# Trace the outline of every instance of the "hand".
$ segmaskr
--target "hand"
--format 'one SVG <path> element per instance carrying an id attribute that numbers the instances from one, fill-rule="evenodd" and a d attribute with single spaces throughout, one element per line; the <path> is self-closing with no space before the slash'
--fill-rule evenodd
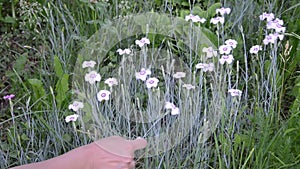
<path id="1" fill-rule="evenodd" d="M 111 137 L 105 138 L 89 144 L 84 146 L 79 147 L 64 154 L 60 156 L 44 161 L 21 166 L 13 168 L 11 169 L 74 169 L 132 169 L 135 167 L 134 156 L 134 152 L 139 149 L 145 148 L 147 144 L 147 140 L 140 138 L 133 140 L 127 140 L 121 137 L 117 136 L 113 136 Z"/>
<path id="2" fill-rule="evenodd" d="M 136 150 L 145 148 L 147 144 L 147 140 L 140 138 L 138 138 L 134 140 L 127 140 L 121 137 L 117 136 L 114 136 L 106 138 L 93 142 L 96 144 L 92 144 L 90 145 L 96 148 L 92 148 L 92 152 L 91 153 L 93 156 L 90 163 L 92 164 L 91 168 L 94 169 L 132 169 L 135 167 L 135 163 L 133 159 L 134 157 L 134 153 Z"/>

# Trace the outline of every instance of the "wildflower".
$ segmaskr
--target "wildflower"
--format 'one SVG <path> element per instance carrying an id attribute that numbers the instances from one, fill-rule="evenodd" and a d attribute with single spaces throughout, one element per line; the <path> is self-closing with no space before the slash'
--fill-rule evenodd
<path id="1" fill-rule="evenodd" d="M 210 58 L 214 56 L 217 56 L 217 51 L 216 51 L 211 47 L 207 47 L 209 48 L 204 47 L 202 50 L 202 52 L 205 52 L 208 59 L 209 58 Z"/>
<path id="2" fill-rule="evenodd" d="M 177 72 L 172 76 L 177 79 L 178 79 L 182 78 L 186 76 L 186 73 L 182 72 Z"/>
<path id="3" fill-rule="evenodd" d="M 199 63 L 195 66 L 197 70 L 198 69 L 201 69 L 205 72 L 210 71 L 210 72 L 214 70 L 214 64 L 212 63 L 207 64 L 205 63 Z"/>
<path id="4" fill-rule="evenodd" d="M 141 79 L 139 80 L 145 81 L 147 77 L 147 76 L 151 74 L 151 71 L 148 69 L 142 68 L 139 73 L 138 71 L 136 74 L 136 79 Z"/>
<path id="5" fill-rule="evenodd" d="M 225 44 L 228 46 L 232 47 L 233 49 L 236 48 L 237 44 L 238 44 L 237 41 L 236 41 L 232 39 L 229 39 L 225 41 Z"/>
<path id="6" fill-rule="evenodd" d="M 115 85 L 118 85 L 118 82 L 116 78 L 108 78 L 107 81 L 106 79 L 104 83 L 109 85 L 109 87 L 111 87 Z"/>
<path id="7" fill-rule="evenodd" d="M 231 95 L 231 96 L 235 97 L 236 96 L 241 96 L 242 92 L 241 90 L 235 89 L 229 89 L 228 91 Z"/>
<path id="8" fill-rule="evenodd" d="M 259 16 L 260 20 L 265 20 L 265 18 L 268 22 L 274 19 L 274 14 L 272 13 L 268 13 L 264 12 L 263 14 Z"/>
<path id="9" fill-rule="evenodd" d="M 194 89 L 195 89 L 195 86 L 194 86 L 190 84 L 183 84 L 183 87 L 187 89 L 187 90 Z"/>
<path id="10" fill-rule="evenodd" d="M 234 60 L 233 55 L 229 54 L 231 55 L 222 55 L 221 59 L 219 59 L 220 64 L 222 64 L 222 65 L 226 62 L 229 64 L 231 64 L 233 61 Z"/>
<path id="11" fill-rule="evenodd" d="M 286 27 L 284 27 L 278 22 L 280 21 L 274 22 L 275 21 L 271 21 L 267 23 L 267 29 L 275 29 L 276 32 L 283 32 L 283 34 L 286 30 Z"/>
<path id="12" fill-rule="evenodd" d="M 122 50 L 123 49 L 119 49 L 116 51 L 120 54 L 118 55 L 130 54 L 131 52 L 131 50 L 130 49 L 126 49 Z"/>
<path id="13" fill-rule="evenodd" d="M 187 21 L 192 20 L 192 22 L 198 22 L 203 23 L 207 20 L 204 18 L 200 18 L 197 14 L 196 16 L 192 14 L 185 16 L 185 20 Z"/>
<path id="14" fill-rule="evenodd" d="M 71 104 L 70 104 L 68 108 L 71 109 L 76 112 L 80 109 L 82 109 L 84 106 L 82 102 L 75 101 Z"/>
<path id="15" fill-rule="evenodd" d="M 224 17 L 214 17 L 216 18 L 211 18 L 210 23 L 216 24 L 219 23 L 224 24 Z"/>
<path id="16" fill-rule="evenodd" d="M 226 8 L 222 7 L 223 8 L 216 9 L 216 13 L 218 14 L 219 12 L 223 17 L 224 14 L 228 14 L 232 11 L 231 10 L 230 8 Z"/>
<path id="17" fill-rule="evenodd" d="M 101 79 L 100 73 L 99 75 L 96 71 L 92 71 L 88 73 L 85 75 L 85 81 L 90 82 L 88 83 L 93 84 L 97 81 L 100 81 Z"/>
<path id="18" fill-rule="evenodd" d="M 276 32 L 277 33 L 275 33 L 272 35 L 280 40 L 283 40 L 284 36 L 283 34 L 280 34 Z"/>
<path id="19" fill-rule="evenodd" d="M 263 41 L 264 44 L 267 45 L 270 43 L 273 43 L 274 44 L 276 40 L 276 39 L 279 37 L 273 34 L 268 34 L 270 35 L 267 35 Z"/>
<path id="20" fill-rule="evenodd" d="M 170 102 L 166 102 L 165 105 L 165 109 L 171 109 L 171 115 L 177 115 L 181 112 L 179 112 L 179 108 L 174 105 L 174 104 Z"/>
<path id="21" fill-rule="evenodd" d="M 102 102 L 104 100 L 109 100 L 109 95 L 110 97 L 111 92 L 107 90 L 100 90 L 97 94 L 97 98 L 99 102 Z"/>
<path id="22" fill-rule="evenodd" d="M 231 51 L 231 47 L 227 45 L 221 45 L 219 48 L 220 54 L 229 54 Z"/>
<path id="23" fill-rule="evenodd" d="M 138 47 L 142 47 L 146 44 L 150 44 L 150 42 L 148 38 L 143 38 L 141 40 L 137 40 L 134 42 L 138 45 L 140 46 Z"/>
<path id="24" fill-rule="evenodd" d="M 149 87 L 149 89 L 153 87 L 157 87 L 159 80 L 156 78 L 150 78 L 146 80 L 146 85 L 148 89 Z"/>
<path id="25" fill-rule="evenodd" d="M 66 116 L 65 120 L 68 124 L 71 120 L 72 121 L 74 122 L 78 120 L 76 119 L 80 116 L 78 114 L 74 114 L 72 115 Z"/>
<path id="26" fill-rule="evenodd" d="M 262 47 L 259 45 L 254 45 L 256 46 L 252 46 L 250 49 L 250 53 L 253 54 L 257 54 L 261 49 L 262 51 Z"/>
<path id="27" fill-rule="evenodd" d="M 16 96 L 13 94 L 8 94 L 10 95 L 5 95 L 3 98 L 3 99 L 8 100 L 10 100 Z"/>
<path id="28" fill-rule="evenodd" d="M 92 61 L 84 61 L 82 65 L 82 68 L 90 67 L 93 68 L 95 66 L 96 62 L 91 60 Z"/>

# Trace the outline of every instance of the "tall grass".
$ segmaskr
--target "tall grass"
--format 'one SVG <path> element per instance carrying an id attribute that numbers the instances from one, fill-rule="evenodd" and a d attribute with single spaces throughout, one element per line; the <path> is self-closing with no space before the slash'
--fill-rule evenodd
<path id="1" fill-rule="evenodd" d="M 177 19 L 167 19 L 161 15 L 137 13 L 158 9 L 163 13 L 181 13 L 172 9 L 172 3 L 165 1 L 158 6 L 153 2 L 143 7 L 138 3 L 120 7 L 120 1 L 92 3 L 81 1 L 73 1 L 67 4 L 63 1 L 50 2 L 43 6 L 47 22 L 42 33 L 46 52 L 41 54 L 42 59 L 40 76 L 42 83 L 29 83 L 21 78 L 19 80 L 27 90 L 22 97 L 18 95 L 9 102 L 10 106 L 7 112 L 11 117 L 0 124 L 10 126 L 0 130 L 0 167 L 5 168 L 52 158 L 81 145 L 87 144 L 97 139 L 115 134 L 130 138 L 142 136 L 149 140 L 149 148 L 138 152 L 137 168 L 295 168 L 299 167 L 300 157 L 297 142 L 299 127 L 297 120 L 300 110 L 295 107 L 286 120 L 282 118 L 282 102 L 285 80 L 282 59 L 287 41 L 282 41 L 273 46 L 267 46 L 257 55 L 249 55 L 250 46 L 262 43 L 265 33 L 264 24 L 257 18 L 263 11 L 274 12 L 279 18 L 281 12 L 287 10 L 280 8 L 281 1 L 223 1 L 224 6 L 232 8 L 231 14 L 226 17 L 226 23 L 222 28 L 207 24 L 202 27 L 193 23 L 185 22 L 183 18 Z M 220 65 L 218 60 L 221 55 L 208 59 L 202 51 L 203 47 L 212 46 L 216 49 L 228 39 L 238 40 L 238 46 L 233 52 L 235 59 L 233 64 Z M 84 81 L 84 75 L 91 70 L 80 68 L 83 60 L 95 60 L 99 64 L 94 69 L 102 75 L 102 82 L 92 85 Z M 136 79 L 134 74 L 144 67 L 152 69 L 151 77 L 157 77 L 160 81 L 158 87 L 151 89 L 146 88 L 144 82 Z M 84 101 L 84 109 L 80 110 L 80 119 L 73 123 L 66 123 L 63 118 L 72 113 L 67 107 L 74 100 Z M 57 86 L 63 73 L 72 75 L 65 98 L 59 101 L 58 93 L 65 90 Z M 109 101 L 99 102 L 95 96 L 102 88 L 112 91 Z M 194 67 L 200 62 L 205 63 L 212 62 L 215 67 L 213 72 L 204 72 Z M 173 102 L 180 110 L 180 114 L 173 116 L 164 107 L 166 101 Z M 142 37 L 148 37 L 152 43 L 146 47 L 140 48 L 133 43 Z M 119 48 L 132 48 L 132 55 L 120 56 L 115 52 Z M 118 78 L 119 84 L 110 88 L 103 81 L 110 77 Z M 242 97 L 232 97 L 227 91 L 232 88 L 243 90 Z M 179 71 L 186 72 L 186 77 L 180 80 L 173 78 L 173 74 Z M 185 84 L 193 84 L 195 89 L 188 90 L 181 86 Z M 58 56 L 61 67 L 51 63 Z M 204 27 L 214 31 L 210 37 Z M 199 4 L 189 3 L 191 9 Z M 171 32 L 165 32 L 168 25 Z M 131 19 L 127 16 L 118 16 L 132 14 Z"/>

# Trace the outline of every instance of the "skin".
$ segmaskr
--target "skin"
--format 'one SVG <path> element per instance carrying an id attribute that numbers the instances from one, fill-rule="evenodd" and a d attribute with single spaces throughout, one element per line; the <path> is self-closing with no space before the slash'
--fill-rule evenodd
<path id="1" fill-rule="evenodd" d="M 134 153 L 136 150 L 145 148 L 147 144 L 147 140 L 140 138 L 133 140 L 127 140 L 121 137 L 117 136 L 113 136 L 111 137 L 105 138 L 89 144 L 84 146 L 79 147 L 64 154 L 60 156 L 44 161 L 25 165 L 12 168 L 10 169 L 73 169 L 133 169 L 135 166 L 134 157 Z"/>

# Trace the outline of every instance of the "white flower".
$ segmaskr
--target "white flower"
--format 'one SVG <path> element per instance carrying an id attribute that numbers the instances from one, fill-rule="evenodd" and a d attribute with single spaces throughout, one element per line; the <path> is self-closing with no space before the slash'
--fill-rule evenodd
<path id="1" fill-rule="evenodd" d="M 90 82 L 88 83 L 93 84 L 97 81 L 99 82 L 101 79 L 100 73 L 99 75 L 96 71 L 92 71 L 88 73 L 85 75 L 85 81 Z"/>
<path id="2" fill-rule="evenodd" d="M 84 61 L 82 65 L 82 68 L 90 67 L 93 68 L 95 66 L 96 62 L 91 60 L 92 61 Z"/>
<path id="3" fill-rule="evenodd" d="M 283 27 L 279 22 L 281 21 L 277 21 L 273 22 L 275 21 L 271 21 L 267 23 L 267 29 L 275 29 L 276 32 L 283 32 L 283 34 L 286 30 L 286 27 Z"/>
<path id="4" fill-rule="evenodd" d="M 108 85 L 110 86 L 108 87 L 111 87 L 115 85 L 118 85 L 118 82 L 116 78 L 109 78 L 107 79 L 106 79 L 104 83 Z"/>
<path id="5" fill-rule="evenodd" d="M 195 86 L 194 86 L 190 84 L 183 84 L 183 87 L 187 89 L 187 90 L 194 89 L 195 89 Z"/>
<path id="6" fill-rule="evenodd" d="M 231 95 L 231 96 L 235 97 L 236 96 L 241 96 L 242 95 L 242 91 L 237 89 L 229 89 L 228 91 Z"/>
<path id="7" fill-rule="evenodd" d="M 195 66 L 197 70 L 198 69 L 201 69 L 205 72 L 210 71 L 210 72 L 214 70 L 214 64 L 212 63 L 207 64 L 205 63 L 199 63 Z"/>
<path id="8" fill-rule="evenodd" d="M 178 115 L 180 113 L 179 108 L 174 105 L 174 104 L 170 102 L 166 102 L 165 105 L 165 109 L 171 109 L 171 115 Z"/>
<path id="9" fill-rule="evenodd" d="M 130 54 L 131 52 L 131 50 L 130 49 L 126 49 L 122 50 L 123 49 L 119 49 L 116 51 L 120 54 L 118 55 Z"/>
<path id="10" fill-rule="evenodd" d="M 216 51 L 211 47 L 207 47 L 209 48 L 204 47 L 202 50 L 202 52 L 205 52 L 208 59 L 209 58 L 210 58 L 214 56 L 217 56 L 217 51 Z"/>
<path id="11" fill-rule="evenodd" d="M 159 80 L 156 78 L 150 78 L 146 80 L 146 85 L 148 89 L 149 87 L 149 89 L 153 87 L 157 87 Z"/>
<path id="12" fill-rule="evenodd" d="M 75 122 L 79 116 L 78 114 L 74 114 L 72 115 L 66 116 L 65 120 L 67 123 L 71 121 Z"/>
<path id="13" fill-rule="evenodd" d="M 136 79 L 141 79 L 139 80 L 145 81 L 147 77 L 147 76 L 151 74 L 151 71 L 148 69 L 143 68 L 139 71 L 141 72 L 136 72 Z"/>
<path id="14" fill-rule="evenodd" d="M 219 12 L 221 15 L 228 14 L 232 11 L 231 10 L 230 8 L 225 8 L 223 7 L 219 9 L 216 9 L 216 13 L 218 14 Z"/>
<path id="15" fill-rule="evenodd" d="M 236 48 L 237 44 L 238 44 L 237 41 L 236 41 L 232 39 L 229 39 L 225 41 L 225 44 L 228 46 L 232 47 L 233 49 Z"/>
<path id="16" fill-rule="evenodd" d="M 257 54 L 261 49 L 262 51 L 262 47 L 259 45 L 255 45 L 251 47 L 250 50 L 251 55 L 252 54 Z"/>
<path id="17" fill-rule="evenodd" d="M 219 23 L 224 24 L 224 17 L 214 17 L 216 18 L 211 18 L 210 23 L 216 24 Z"/>
<path id="18" fill-rule="evenodd" d="M 134 42 L 138 45 L 140 46 L 138 47 L 142 47 L 146 44 L 150 44 L 150 42 L 148 38 L 143 38 L 141 40 L 137 40 Z"/>
<path id="19" fill-rule="evenodd" d="M 273 43 L 274 44 L 276 40 L 276 39 L 279 37 L 273 34 L 268 34 L 270 35 L 267 35 L 263 41 L 264 44 L 267 45 L 270 43 Z"/>
<path id="20" fill-rule="evenodd" d="M 274 36 L 280 40 L 283 40 L 284 36 L 283 34 L 280 34 L 276 32 L 276 33 L 273 34 L 273 36 Z"/>
<path id="21" fill-rule="evenodd" d="M 192 14 L 188 14 L 190 15 L 185 16 L 185 20 L 187 21 L 192 20 L 192 22 L 198 22 L 203 23 L 207 20 L 204 18 L 200 18 L 197 14 L 196 16 Z"/>
<path id="22" fill-rule="evenodd" d="M 76 112 L 80 109 L 82 109 L 84 106 L 82 102 L 75 101 L 67 107 L 70 109 L 71 109 Z"/>
<path id="23" fill-rule="evenodd" d="M 177 72 L 172 76 L 177 79 L 178 79 L 182 78 L 186 76 L 186 73 L 184 72 Z"/>
<path id="24" fill-rule="evenodd" d="M 220 64 L 222 64 L 222 65 L 226 62 L 229 64 L 231 64 L 233 61 L 234 60 L 233 55 L 229 54 L 231 55 L 222 55 L 222 56 L 219 60 Z"/>
<path id="25" fill-rule="evenodd" d="M 221 45 L 219 48 L 220 55 L 221 54 L 230 54 L 231 50 L 231 47 L 227 45 Z"/>
<path id="26" fill-rule="evenodd" d="M 102 102 L 104 100 L 109 100 L 110 97 L 109 97 L 111 93 L 110 91 L 106 90 L 100 90 L 97 94 L 97 98 L 99 102 Z"/>
<path id="27" fill-rule="evenodd" d="M 260 20 L 264 20 L 267 19 L 265 20 L 270 21 L 274 19 L 275 17 L 273 13 L 268 13 L 264 12 L 263 14 L 259 16 Z"/>

